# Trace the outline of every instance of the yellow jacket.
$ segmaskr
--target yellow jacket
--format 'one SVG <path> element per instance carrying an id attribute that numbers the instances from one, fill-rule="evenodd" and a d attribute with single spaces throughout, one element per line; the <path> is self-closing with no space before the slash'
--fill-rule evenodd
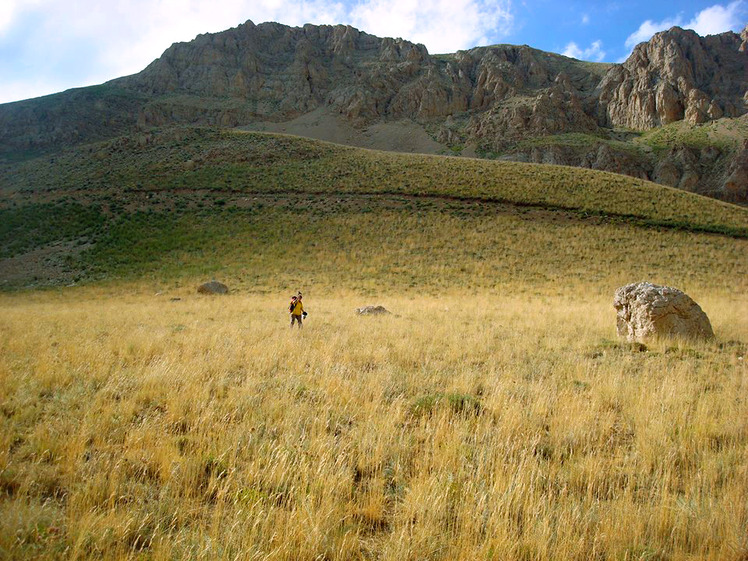
<path id="1" fill-rule="evenodd" d="M 297 300 L 291 313 L 296 316 L 301 316 L 304 311 L 303 305 L 301 300 Z"/>

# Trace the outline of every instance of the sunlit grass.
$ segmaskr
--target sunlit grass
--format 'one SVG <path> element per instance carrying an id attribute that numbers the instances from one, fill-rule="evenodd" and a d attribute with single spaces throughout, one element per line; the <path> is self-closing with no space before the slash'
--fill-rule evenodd
<path id="1" fill-rule="evenodd" d="M 95 243 L 70 261 L 68 266 L 89 280 L 146 279 L 165 286 L 198 276 L 221 278 L 232 286 L 254 291 L 275 291 L 301 282 L 309 286 L 345 286 L 355 290 L 442 291 L 450 288 L 515 290 L 554 282 L 558 291 L 566 292 L 577 280 L 609 291 L 622 284 L 645 279 L 690 290 L 704 286 L 720 286 L 738 290 L 746 285 L 748 241 L 724 236 L 638 226 L 623 221 L 581 217 L 575 214 L 475 202 L 385 198 L 286 196 L 246 199 L 240 195 L 228 197 L 220 210 L 194 208 L 178 212 L 161 210 L 127 215 L 94 236 Z M 34 243 L 21 232 L 15 238 L 17 245 Z"/>
<path id="2" fill-rule="evenodd" d="M 238 293 L 220 298 L 199 297 L 185 287 L 156 296 L 143 284 L 2 297 L 0 319 L 0 420 L 0 550 L 5 558 L 39 558 L 360 559 L 737 559 L 746 554 L 748 414 L 745 395 L 746 299 L 722 292 L 695 294 L 713 321 L 719 339 L 712 343 L 660 343 L 641 353 L 615 342 L 611 299 L 581 290 L 574 300 L 546 294 L 519 296 L 457 292 L 433 298 L 381 294 L 376 301 L 333 289 L 305 291 L 310 316 L 302 331 L 288 329 L 285 294 L 266 296 Z M 359 318 L 353 307 L 381 302 L 395 314 L 382 318 Z"/>
<path id="3" fill-rule="evenodd" d="M 98 204 L 112 205 L 124 192 L 126 201 L 138 192 L 166 191 L 174 193 L 210 190 L 234 193 L 279 193 L 407 195 L 474 199 L 556 209 L 566 209 L 588 214 L 621 216 L 657 225 L 664 225 L 698 231 L 704 230 L 746 236 L 748 231 L 748 212 L 737 207 L 630 177 L 580 168 L 381 152 L 352 148 L 289 136 L 199 128 L 186 128 L 154 133 L 141 146 L 136 138 L 124 138 L 74 149 L 53 159 L 36 160 L 8 168 L 0 182 L 0 190 L 52 199 L 67 196 L 97 200 Z"/>
<path id="4" fill-rule="evenodd" d="M 169 133 L 152 152 L 122 140 L 90 147 L 91 161 L 75 151 L 35 175 L 12 174 L 0 232 L 8 256 L 63 238 L 82 244 L 66 263 L 89 283 L 84 287 L 0 294 L 0 557 L 11 559 L 275 559 L 722 560 L 748 557 L 748 410 L 745 359 L 748 330 L 746 210 L 617 176 L 559 168 L 391 155 L 274 136 L 187 129 Z M 618 286 L 642 279 L 686 289 L 710 317 L 718 339 L 710 342 L 659 341 L 642 350 L 616 341 L 612 296 Z M 309 316 L 302 331 L 288 328 L 287 297 L 302 289 Z M 212 276 L 229 284 L 226 297 L 197 296 L 195 287 Z M 359 318 L 352 310 L 366 304 L 384 304 L 393 315 Z M 33 183 L 54 176 L 46 191 Z"/>

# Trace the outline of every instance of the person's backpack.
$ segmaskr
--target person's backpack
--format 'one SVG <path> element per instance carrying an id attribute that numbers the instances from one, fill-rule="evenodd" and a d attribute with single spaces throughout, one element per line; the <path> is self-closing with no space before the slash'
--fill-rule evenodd
<path id="1" fill-rule="evenodd" d="M 293 313 L 296 303 L 296 301 L 291 301 L 290 305 L 289 306 L 289 312 L 292 313 Z"/>

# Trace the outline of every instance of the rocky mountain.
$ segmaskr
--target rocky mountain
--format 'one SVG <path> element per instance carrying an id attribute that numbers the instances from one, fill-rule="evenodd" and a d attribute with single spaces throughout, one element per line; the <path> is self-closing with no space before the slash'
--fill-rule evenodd
<path id="1" fill-rule="evenodd" d="M 372 129 L 390 123 L 404 123 L 429 135 L 431 151 L 576 165 L 625 173 L 735 201 L 748 202 L 742 116 L 748 109 L 748 31 L 705 37 L 677 28 L 655 35 L 649 42 L 638 45 L 625 63 L 618 65 L 583 62 L 524 46 L 496 45 L 432 57 L 424 47 L 401 39 L 379 38 L 346 26 L 289 27 L 275 23 L 247 23 L 221 33 L 201 35 L 191 42 L 175 44 L 142 72 L 97 86 L 0 106 L 0 157 L 9 160 L 123 134 L 143 134 L 152 128 L 183 124 L 203 124 L 301 132 L 292 126 L 305 116 L 318 114 L 323 121 L 315 130 L 319 138 L 335 127 L 346 126 L 352 143 L 362 145 Z M 645 131 L 676 125 L 699 127 L 740 120 L 729 142 L 677 142 L 665 147 L 633 142 Z M 407 143 L 392 143 L 393 149 L 407 149 Z M 388 147 L 386 137 L 377 147 Z"/>
<path id="2" fill-rule="evenodd" d="M 147 105 L 139 119 L 141 126 L 160 125 L 177 120 L 191 122 L 203 120 L 233 127 L 254 120 L 288 120 L 324 106 L 359 127 L 383 120 L 409 119 L 435 126 L 437 139 L 443 142 L 454 138 L 454 127 L 442 122 L 449 118 L 465 121 L 458 134 L 494 145 L 504 143 L 507 135 L 517 139 L 529 134 L 596 130 L 595 118 L 585 113 L 582 100 L 592 95 L 608 65 L 590 65 L 523 46 L 484 47 L 440 57 L 430 56 L 425 47 L 400 39 L 378 38 L 345 26 L 311 26 L 291 28 L 277 24 L 254 25 L 250 22 L 223 34 L 201 36 L 191 43 L 174 45 L 142 73 L 122 80 L 118 85 L 165 100 Z M 194 100 L 224 99 L 221 109 Z M 231 107 L 224 106 L 227 99 L 237 102 Z M 172 95 L 190 96 L 174 101 Z"/>
<path id="3" fill-rule="evenodd" d="M 657 34 L 648 42 L 639 44 L 624 63 L 611 69 L 599 85 L 598 112 L 601 124 L 643 130 L 685 119 L 693 125 L 725 117 L 736 117 L 745 113 L 748 100 L 748 55 L 745 51 L 745 40 L 733 32 L 701 38 L 693 31 L 676 28 Z"/>

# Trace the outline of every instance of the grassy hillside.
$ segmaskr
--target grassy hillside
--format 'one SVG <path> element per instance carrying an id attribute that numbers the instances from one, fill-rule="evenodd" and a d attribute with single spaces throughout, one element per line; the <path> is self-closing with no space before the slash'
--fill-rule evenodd
<path id="1" fill-rule="evenodd" d="M 377 291 L 424 290 L 431 292 L 452 288 L 483 288 L 511 290 L 555 284 L 558 290 L 575 290 L 582 281 L 609 291 L 619 285 L 644 278 L 685 287 L 708 286 L 729 290 L 746 285 L 745 240 L 673 230 L 656 230 L 593 218 L 581 219 L 573 214 L 532 209 L 527 211 L 470 203 L 403 199 L 384 203 L 371 198 L 347 197 L 322 201 L 307 197 L 278 198 L 269 196 L 248 199 L 224 197 L 222 207 L 200 197 L 186 200 L 185 206 L 194 206 L 196 210 L 133 212 L 98 230 L 102 216 L 94 216 L 87 227 L 95 244 L 73 242 L 69 259 L 61 267 L 70 266 L 69 281 L 86 279 L 149 279 L 157 285 L 169 286 L 171 281 L 187 283 L 196 278 L 219 277 L 231 281 L 232 286 L 254 291 L 275 291 L 301 283 L 322 288 L 341 284 L 354 290 Z M 37 281 L 44 279 L 40 270 Z"/>
<path id="2" fill-rule="evenodd" d="M 136 277 L 144 273 L 166 277 L 230 273 L 250 283 L 252 278 L 266 287 L 289 264 L 284 247 L 296 247 L 315 259 L 314 264 L 300 263 L 297 271 L 324 279 L 347 273 L 355 279 L 357 266 L 398 273 L 380 275 L 386 284 L 439 286 L 450 283 L 495 286 L 510 280 L 535 282 L 576 274 L 619 279 L 638 274 L 673 279 L 689 267 L 683 256 L 698 245 L 711 248 L 691 257 L 709 266 L 694 269 L 692 278 L 739 273 L 744 240 L 748 234 L 748 210 L 622 176 L 572 168 L 396 154 L 355 149 L 292 137 L 199 128 L 168 130 L 159 134 L 125 138 L 72 150 L 62 155 L 4 166 L 0 187 L 4 196 L 0 211 L 0 278 L 7 285 L 42 283 L 49 277 L 69 282 L 86 278 Z M 446 266 L 445 276 L 433 271 Z"/>
<path id="3" fill-rule="evenodd" d="M 347 148 L 297 138 L 201 129 L 178 129 L 77 148 L 55 156 L 5 165 L 0 172 L 0 281 L 5 288 L 77 284 L 76 288 L 0 292 L 0 559 L 413 560 L 495 559 L 504 561 L 744 559 L 748 553 L 744 529 L 748 525 L 746 355 L 748 336 L 748 210 L 616 175 L 574 169 L 449 158 L 406 156 Z M 718 338 L 711 342 L 655 340 L 645 348 L 617 341 L 612 297 L 616 286 L 643 279 L 684 288 L 707 311 Z M 302 289 L 309 315 L 303 330 L 288 330 L 287 298 Z M 195 285 L 214 276 L 232 288 L 225 298 L 196 295 Z M 393 315 L 359 318 L 353 308 L 383 303 Z"/>
<path id="4" fill-rule="evenodd" d="M 642 159 L 649 157 L 653 158 L 669 151 L 685 148 L 700 149 L 713 148 L 725 154 L 730 154 L 741 148 L 744 141 L 748 136 L 748 118 L 744 116 L 739 118 L 727 118 L 696 125 L 692 125 L 685 121 L 678 121 L 643 132 L 621 130 L 601 131 L 597 134 L 581 133 L 568 133 L 528 138 L 518 142 L 507 152 L 528 150 L 534 147 L 557 147 L 581 149 L 592 149 L 603 144 L 618 152 L 627 153 Z M 500 154 L 486 154 L 495 157 Z"/>
<path id="5" fill-rule="evenodd" d="M 731 119 L 726 118 L 698 125 L 691 125 L 683 121 L 676 122 L 641 133 L 635 141 L 649 146 L 656 153 L 680 147 L 686 147 L 699 149 L 708 148 L 715 148 L 725 151 L 733 151 L 741 147 L 748 135 L 748 117 L 744 116 L 739 118 Z"/>
<path id="6" fill-rule="evenodd" d="M 177 129 L 158 134 L 124 138 L 72 151 L 60 156 L 5 167 L 1 188 L 3 192 L 58 197 L 63 193 L 79 192 L 98 196 L 133 191 L 213 189 L 252 193 L 274 192 L 395 194 L 466 198 L 637 218 L 651 224 L 679 226 L 694 230 L 721 231 L 745 236 L 748 218 L 733 207 L 628 177 L 562 166 L 538 166 L 509 162 L 491 162 L 368 151 L 293 137 L 211 129 Z"/>

